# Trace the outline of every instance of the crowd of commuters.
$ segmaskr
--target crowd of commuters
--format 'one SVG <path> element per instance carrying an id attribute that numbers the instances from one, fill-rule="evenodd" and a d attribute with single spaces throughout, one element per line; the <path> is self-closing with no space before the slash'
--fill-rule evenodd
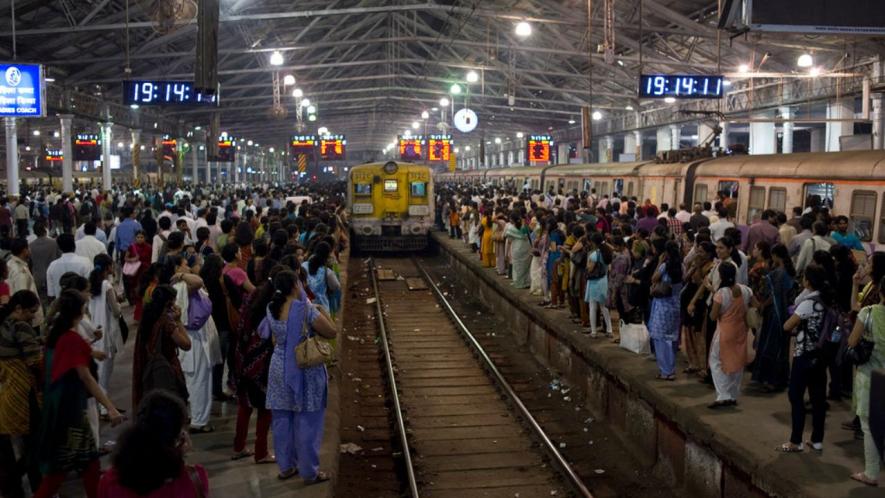
<path id="1" fill-rule="evenodd" d="M 335 343 L 334 317 L 341 303 L 337 256 L 347 245 L 347 219 L 340 185 L 311 188 L 255 186 L 237 189 L 210 187 L 135 189 L 118 186 L 111 191 L 83 190 L 69 195 L 38 187 L 15 200 L 0 200 L 0 496 L 54 497 L 70 473 L 80 474 L 87 497 L 113 498 L 144 496 L 208 497 L 209 477 L 202 466 L 185 464 L 192 436 L 212 432 L 212 402 L 236 403 L 237 417 L 231 459 L 278 465 L 280 480 L 299 475 L 308 485 L 328 480 L 319 463 L 328 378 L 325 364 L 299 367 L 294 351 L 299 342 L 316 335 Z M 100 443 L 107 425 L 127 424 L 113 449 L 110 467 L 101 472 L 100 456 L 111 451 Z M 108 396 L 112 382 L 131 388 L 130 421 Z M 128 345 L 133 354 L 131 378 L 121 378 L 113 366 Z M 255 451 L 245 448 L 252 411 L 257 411 Z M 272 430 L 276 456 L 268 450 L 268 432 Z M 135 321 L 125 318 L 131 305 Z"/>
<path id="2" fill-rule="evenodd" d="M 532 191 L 510 187 L 437 184 L 437 220 L 453 238 L 462 239 L 485 265 L 511 281 L 511 285 L 538 297 L 539 306 L 562 310 L 591 337 L 620 342 L 614 316 L 625 325 L 645 324 L 648 344 L 657 363 L 659 381 L 676 380 L 680 349 L 683 353 L 684 375 L 696 377 L 716 390 L 709 409 L 726 410 L 738 404 L 746 371 L 751 393 L 787 392 L 792 414 L 790 438 L 776 450 L 784 452 L 822 451 L 828 402 L 851 397 L 856 418 L 842 425 L 864 441 L 866 468 L 850 477 L 867 485 L 877 485 L 881 455 L 870 432 L 870 397 L 881 399 L 885 393 L 870 393 L 871 372 L 885 365 L 885 253 L 866 250 L 847 217 L 833 214 L 827 199 L 809 195 L 804 206 L 794 208 L 790 214 L 764 209 L 748 227 L 735 223 L 736 198 L 728 192 L 719 192 L 715 201 L 676 206 L 617 195 L 600 195 L 595 192 Z M 806 393 L 810 399 L 813 431 L 805 438 Z M 864 344 L 876 344 L 868 360 L 853 354 Z"/>

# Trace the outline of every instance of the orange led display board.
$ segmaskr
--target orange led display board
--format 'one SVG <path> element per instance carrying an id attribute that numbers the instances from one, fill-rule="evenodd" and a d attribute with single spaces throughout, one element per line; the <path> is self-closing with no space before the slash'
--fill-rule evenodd
<path id="1" fill-rule="evenodd" d="M 552 138 L 548 135 L 532 135 L 528 137 L 527 146 L 527 154 L 530 162 L 535 163 L 545 163 L 550 161 L 551 157 L 551 148 L 553 144 Z"/>
<path id="2" fill-rule="evenodd" d="M 452 139 L 450 135 L 430 135 L 427 140 L 428 158 L 429 161 L 448 161 L 451 155 Z"/>
<path id="3" fill-rule="evenodd" d="M 345 159 L 346 145 L 346 140 L 344 135 L 328 135 L 320 137 L 320 155 L 323 160 L 341 160 Z"/>
<path id="4" fill-rule="evenodd" d="M 423 149 L 426 144 L 426 142 L 423 136 L 405 137 L 400 136 L 399 139 L 399 147 L 400 159 L 404 161 L 414 161 L 421 160 L 424 156 Z"/>

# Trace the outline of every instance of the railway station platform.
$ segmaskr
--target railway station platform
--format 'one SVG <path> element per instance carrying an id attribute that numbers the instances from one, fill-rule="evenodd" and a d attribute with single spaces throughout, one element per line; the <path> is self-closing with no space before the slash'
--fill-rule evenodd
<path id="1" fill-rule="evenodd" d="M 696 377 L 679 374 L 675 383 L 654 380 L 657 369 L 653 357 L 641 356 L 620 348 L 606 339 L 592 339 L 569 320 L 566 310 L 547 310 L 536 305 L 540 298 L 512 287 L 509 280 L 495 274 L 493 268 L 483 268 L 477 255 L 459 240 L 452 240 L 443 232 L 434 232 L 432 236 L 439 251 L 451 261 L 452 276 L 475 290 L 478 298 L 502 317 L 508 318 L 514 340 L 527 346 L 538 360 L 584 393 L 586 406 L 622 433 L 640 459 L 654 466 L 657 475 L 687 496 L 742 498 L 763 496 L 826 498 L 835 497 L 870 498 L 883 496 L 881 488 L 869 488 L 849 479 L 850 474 L 863 468 L 863 444 L 840 424 L 853 418 L 849 401 L 830 402 L 823 453 L 788 454 L 777 452 L 776 447 L 788 440 L 790 427 L 790 407 L 786 393 L 758 394 L 744 390 L 735 409 L 714 411 L 706 408 L 716 397 L 712 388 L 697 381 Z M 750 375 L 744 375 L 745 388 Z"/>

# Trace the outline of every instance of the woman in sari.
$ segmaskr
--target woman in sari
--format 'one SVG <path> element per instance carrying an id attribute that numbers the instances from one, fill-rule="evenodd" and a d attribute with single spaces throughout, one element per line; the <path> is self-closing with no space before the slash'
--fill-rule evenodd
<path id="1" fill-rule="evenodd" d="M 124 281 L 127 300 L 140 311 L 143 294 L 139 293 L 141 286 L 141 281 L 151 263 L 152 253 L 152 246 L 146 242 L 145 232 L 142 229 L 136 232 L 135 242 L 130 245 L 124 257 Z M 137 263 L 138 267 L 134 274 L 126 275 L 126 268 L 136 265 Z"/>
<path id="2" fill-rule="evenodd" d="M 37 460 L 43 476 L 40 486 L 34 494 L 34 498 L 51 498 L 57 494 L 68 472 L 73 471 L 81 474 L 86 495 L 90 498 L 96 497 L 100 473 L 98 449 L 86 413 L 87 397 L 92 396 L 107 409 L 111 424 L 115 426 L 122 422 L 123 418 L 98 384 L 92 372 L 92 351 L 89 345 L 76 331 L 84 310 L 85 300 L 79 292 L 67 290 L 61 293 L 57 300 L 58 315 L 48 333 L 45 356 L 46 364 L 46 383 L 44 391 L 41 430 L 37 440 Z"/>
<path id="3" fill-rule="evenodd" d="M 788 307 L 792 302 L 793 290 L 795 286 L 795 272 L 787 247 L 778 243 L 771 250 L 772 267 L 764 279 L 764 296 L 755 298 L 763 310 L 762 328 L 758 331 L 755 364 L 752 375 L 752 381 L 759 383 L 762 391 L 771 392 L 785 390 L 789 382 L 789 356 L 790 336 L 783 332 L 783 325 L 789 317 Z"/>
<path id="4" fill-rule="evenodd" d="M 562 270 L 561 265 L 562 247 L 565 242 L 565 235 L 554 218 L 551 217 L 548 221 L 548 243 L 545 263 L 546 279 L 545 305 L 551 308 L 559 308 L 564 307 L 564 299 L 562 283 Z"/>
<path id="5" fill-rule="evenodd" d="M 501 210 L 497 210 L 494 222 L 492 238 L 494 246 L 496 273 L 501 276 L 506 275 L 506 240 L 504 236 L 504 232 L 507 224 L 505 213 Z"/>
<path id="6" fill-rule="evenodd" d="M 39 486 L 40 474 L 30 463 L 29 453 L 35 450 L 33 429 L 39 416 L 39 386 L 43 355 L 39 335 L 30 324 L 40 304 L 38 296 L 30 290 L 20 290 L 13 295 L 6 306 L 0 309 L 0 388 L 0 436 L 5 444 L 22 447 L 25 451 L 18 462 L 3 460 L 3 464 L 8 466 L 9 472 L 4 472 L 8 482 L 0 482 L 0 493 L 7 493 L 11 496 L 25 496 L 21 486 L 21 473 L 27 467 L 32 490 Z M 5 453 L 15 459 L 13 447 L 8 447 Z"/>
<path id="7" fill-rule="evenodd" d="M 630 252 L 627 248 L 623 237 L 619 233 L 613 234 L 612 242 L 613 252 L 613 259 L 608 272 L 609 285 L 606 306 L 609 310 L 616 310 L 620 319 L 626 323 L 633 323 L 630 319 L 634 307 L 629 302 L 628 286 L 625 282 L 632 265 Z M 619 334 L 612 338 L 612 343 L 619 343 Z"/>
<path id="8" fill-rule="evenodd" d="M 88 313 L 93 325 L 102 329 L 101 339 L 96 343 L 96 349 L 104 353 L 105 358 L 98 363 L 98 382 L 104 392 L 108 392 L 114 369 L 114 362 L 117 355 L 122 353 L 124 340 L 121 333 L 120 320 L 123 315 L 117 296 L 112 284 L 107 278 L 113 273 L 113 260 L 106 254 L 95 255 L 93 270 L 90 274 L 90 292 L 88 304 Z"/>
<path id="9" fill-rule="evenodd" d="M 751 304 L 752 289 L 736 282 L 737 271 L 734 265 L 721 264 L 718 268 L 720 287 L 714 295 L 710 318 L 716 322 L 716 328 L 710 350 L 709 367 L 717 394 L 716 399 L 708 408 L 713 409 L 736 405 L 740 390 L 744 367 L 747 363 L 747 344 L 749 332 L 746 322 L 746 314 Z"/>
<path id="10" fill-rule="evenodd" d="M 480 249 L 481 259 L 483 267 L 490 268 L 496 266 L 495 255 L 495 244 L 493 240 L 493 228 L 495 225 L 491 214 L 488 210 L 481 218 L 482 233 L 480 245 Z"/>
<path id="11" fill-rule="evenodd" d="M 703 285 L 704 279 L 712 267 L 716 256 L 715 245 L 707 238 L 697 244 L 693 253 L 691 262 L 688 266 L 685 279 L 686 283 L 681 296 L 683 337 L 688 365 L 682 372 L 688 374 L 697 374 L 702 378 L 707 377 L 707 350 L 705 338 L 705 328 L 708 307 L 706 302 L 707 296 Z"/>
<path id="12" fill-rule="evenodd" d="M 531 277 L 531 288 L 530 293 L 533 295 L 546 297 L 546 280 L 545 269 L 546 253 L 548 242 L 547 232 L 542 220 L 536 218 L 534 222 L 534 226 L 531 239 L 532 245 L 532 256 L 530 273 Z M 549 303 L 541 302 L 545 305 Z"/>
<path id="13" fill-rule="evenodd" d="M 659 369 L 658 379 L 670 381 L 675 380 L 676 356 L 679 341 L 680 323 L 681 316 L 680 309 L 680 294 L 683 284 L 683 275 L 681 251 L 676 241 L 667 241 L 659 252 L 658 266 L 652 278 L 652 300 L 650 316 L 648 324 L 649 336 L 654 344 L 654 352 Z M 661 246 L 660 241 L 655 240 L 655 247 Z"/>
<path id="14" fill-rule="evenodd" d="M 512 285 L 518 289 L 530 288 L 530 268 L 533 259 L 532 254 L 532 247 L 529 238 L 529 230 L 523 223 L 521 218 L 518 213 L 511 214 L 511 223 L 505 231 L 504 235 L 510 243 L 510 250 L 513 274 L 513 280 Z"/>

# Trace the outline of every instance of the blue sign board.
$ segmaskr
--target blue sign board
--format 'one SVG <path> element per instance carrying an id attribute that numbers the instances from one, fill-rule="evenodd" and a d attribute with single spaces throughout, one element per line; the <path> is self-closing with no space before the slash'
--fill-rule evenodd
<path id="1" fill-rule="evenodd" d="M 37 64 L 0 64 L 0 117 L 42 117 L 45 113 L 44 88 L 42 66 Z"/>

